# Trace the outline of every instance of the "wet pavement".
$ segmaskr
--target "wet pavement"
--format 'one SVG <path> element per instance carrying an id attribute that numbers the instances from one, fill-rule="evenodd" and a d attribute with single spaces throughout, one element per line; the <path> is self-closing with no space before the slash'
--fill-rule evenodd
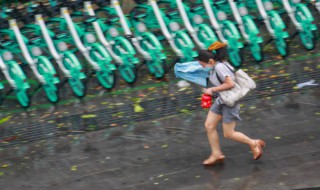
<path id="1" fill-rule="evenodd" d="M 319 126 L 320 116 L 320 86 L 309 86 L 298 88 L 299 84 L 313 80 L 320 84 L 319 43 L 314 51 L 306 52 L 299 44 L 299 39 L 295 38 L 291 41 L 289 57 L 281 59 L 272 45 L 265 46 L 265 61 L 259 64 L 255 63 L 246 52 L 244 68 L 257 82 L 257 89 L 241 103 L 241 116 L 243 120 L 236 128 L 251 137 L 264 139 L 267 145 L 262 158 L 258 161 L 252 160 L 252 155 L 248 147 L 224 138 L 220 124 L 218 128 L 223 152 L 227 157 L 224 165 L 208 168 L 203 167 L 201 163 L 211 153 L 203 124 L 208 111 L 200 107 L 201 87 L 191 84 L 180 88 L 177 84 L 180 80 L 174 77 L 171 65 L 175 58 L 168 49 L 169 58 L 167 64 L 170 70 L 163 80 L 155 80 L 143 66 L 139 71 L 139 78 L 136 84 L 130 85 L 119 79 L 115 89 L 108 91 L 102 89 L 93 78 L 89 80 L 87 96 L 81 100 L 73 97 L 67 86 L 61 89 L 61 101 L 56 105 L 48 104 L 41 91 L 34 94 L 32 107 L 22 110 L 16 103 L 13 97 L 9 97 L 0 109 L 0 190 L 26 189 L 41 190 L 116 189 L 179 189 L 187 190 L 226 189 L 296 189 L 320 187 L 320 130 Z M 37 82 L 32 82 L 34 88 Z"/>
<path id="2" fill-rule="evenodd" d="M 2 148 L 0 152 L 1 161 L 0 176 L 1 189 L 129 189 L 296 189 L 310 187 L 319 187 L 320 147 L 319 125 L 320 117 L 319 89 L 307 89 L 300 93 L 285 95 L 278 95 L 268 99 L 260 100 L 251 100 L 243 104 L 241 114 L 243 120 L 237 128 L 251 137 L 264 139 L 267 145 L 262 158 L 258 161 L 253 161 L 248 146 L 221 138 L 222 149 L 227 157 L 224 165 L 210 168 L 203 167 L 201 163 L 210 153 L 203 124 L 207 111 L 202 109 L 191 110 L 147 121 L 128 123 L 124 125 L 91 132 L 82 132 L 16 145 L 9 148 Z M 219 124 L 219 133 L 222 138 L 221 128 Z"/>

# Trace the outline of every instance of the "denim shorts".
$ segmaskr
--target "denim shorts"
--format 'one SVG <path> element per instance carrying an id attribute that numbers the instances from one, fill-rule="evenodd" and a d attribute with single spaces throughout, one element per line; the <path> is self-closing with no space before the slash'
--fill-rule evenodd
<path id="1" fill-rule="evenodd" d="M 230 107 L 224 104 L 219 102 L 220 101 L 215 101 L 213 105 L 211 106 L 210 111 L 216 114 L 221 115 L 222 115 L 222 119 L 223 123 L 228 123 L 241 121 L 240 114 L 239 116 L 240 110 L 240 105 L 238 104 L 232 107 Z"/>

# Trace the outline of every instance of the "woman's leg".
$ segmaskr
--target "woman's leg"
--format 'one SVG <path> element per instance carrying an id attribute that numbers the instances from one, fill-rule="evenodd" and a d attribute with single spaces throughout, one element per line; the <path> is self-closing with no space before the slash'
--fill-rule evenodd
<path id="1" fill-rule="evenodd" d="M 221 150 L 220 145 L 218 133 L 216 129 L 217 124 L 218 126 L 219 121 L 221 121 L 222 117 L 221 115 L 214 113 L 211 111 L 209 111 L 205 124 L 205 126 L 207 133 L 208 138 L 211 148 L 211 152 L 212 152 L 209 158 L 202 163 L 205 164 L 214 164 L 214 163 L 217 159 L 224 158 L 223 154 Z"/>
<path id="2" fill-rule="evenodd" d="M 262 149 L 263 148 L 260 148 L 265 146 L 265 144 L 264 142 L 260 140 L 256 140 L 252 139 L 240 132 L 238 132 L 234 130 L 236 126 L 236 122 L 232 122 L 230 123 L 223 123 L 223 125 L 224 137 L 246 144 L 248 144 L 252 150 L 253 154 L 254 154 L 253 157 L 254 159 L 258 159 L 262 154 Z"/>

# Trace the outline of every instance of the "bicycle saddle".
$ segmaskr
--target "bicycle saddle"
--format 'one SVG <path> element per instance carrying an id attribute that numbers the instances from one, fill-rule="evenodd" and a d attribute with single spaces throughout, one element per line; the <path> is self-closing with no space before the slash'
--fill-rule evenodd
<path id="1" fill-rule="evenodd" d="M 166 11 L 166 15 L 170 16 L 174 15 L 179 14 L 179 10 L 176 8 L 170 8 Z"/>
<path id="2" fill-rule="evenodd" d="M 147 13 L 145 12 L 140 12 L 136 11 L 138 12 L 133 12 L 133 18 L 136 19 L 142 18 L 147 16 Z"/>
<path id="3" fill-rule="evenodd" d="M 83 1 L 81 0 L 78 0 L 74 1 L 70 1 L 72 2 L 68 1 L 67 3 L 68 7 L 69 7 L 73 10 L 78 10 L 83 8 Z"/>
<path id="4" fill-rule="evenodd" d="M 0 46 L 5 47 L 9 45 L 13 44 L 13 40 L 7 39 L 1 39 L 0 42 Z"/>
<path id="5" fill-rule="evenodd" d="M 100 7 L 109 6 L 111 1 L 109 0 L 93 0 L 92 2 L 96 4 Z"/>
<path id="6" fill-rule="evenodd" d="M 84 22 L 88 24 L 89 23 L 95 22 L 97 19 L 97 18 L 98 17 L 94 16 L 85 15 L 84 18 Z"/>
<path id="7" fill-rule="evenodd" d="M 41 40 L 41 37 L 37 36 L 31 36 L 31 38 L 29 38 L 30 44 L 35 44 Z"/>
<path id="8" fill-rule="evenodd" d="M 205 7 L 202 5 L 191 5 L 190 8 L 191 11 L 202 9 Z"/>
<path id="9" fill-rule="evenodd" d="M 68 35 L 67 34 L 67 33 L 63 31 L 56 31 L 55 34 L 56 35 L 52 38 L 56 39 L 60 39 Z"/>
<path id="10" fill-rule="evenodd" d="M 106 19 L 105 23 L 110 24 L 108 23 L 112 23 L 119 20 L 119 17 L 115 15 L 108 15 L 107 19 Z"/>
<path id="11" fill-rule="evenodd" d="M 4 29 L 9 28 L 9 24 L 7 20 L 1 19 L 0 20 L 0 28 Z"/>
<path id="12" fill-rule="evenodd" d="M 148 2 L 148 0 L 133 0 L 138 4 L 143 4 Z"/>

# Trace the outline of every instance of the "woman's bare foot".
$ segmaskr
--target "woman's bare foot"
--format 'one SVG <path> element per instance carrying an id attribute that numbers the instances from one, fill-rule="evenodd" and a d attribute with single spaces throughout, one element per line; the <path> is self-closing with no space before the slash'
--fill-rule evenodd
<path id="1" fill-rule="evenodd" d="M 262 155 L 263 151 L 262 148 L 265 147 L 265 142 L 259 139 L 255 140 L 253 140 L 253 142 L 251 146 L 250 145 L 253 154 L 253 158 L 254 160 L 258 160 Z"/>
<path id="2" fill-rule="evenodd" d="M 218 164 L 222 164 L 224 162 L 225 156 L 223 155 L 215 156 L 217 155 L 209 155 L 211 156 L 202 163 L 206 166 L 213 166 Z"/>

